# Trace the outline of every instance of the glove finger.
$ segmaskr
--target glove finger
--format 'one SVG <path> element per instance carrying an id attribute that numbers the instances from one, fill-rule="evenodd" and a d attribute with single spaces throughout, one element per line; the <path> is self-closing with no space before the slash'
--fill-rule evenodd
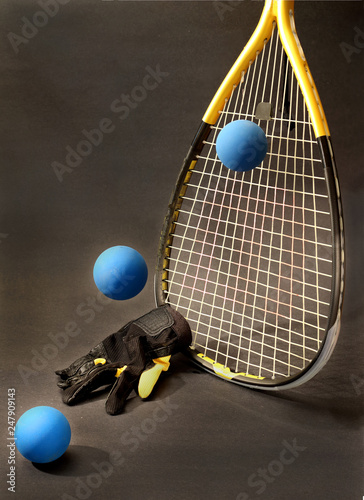
<path id="1" fill-rule="evenodd" d="M 140 397 L 144 399 L 148 397 L 151 393 L 160 376 L 163 371 L 167 371 L 170 365 L 169 361 L 170 361 L 171 356 L 166 356 L 161 358 L 153 359 L 154 366 L 144 371 L 141 375 L 139 380 L 138 391 Z"/>
<path id="2" fill-rule="evenodd" d="M 90 363 L 88 362 L 93 361 L 88 357 L 90 356 L 84 356 L 73 362 L 70 366 L 64 369 L 55 371 L 56 375 L 60 376 L 62 379 L 66 379 L 76 374 L 81 367 L 85 364 Z"/>
<path id="3" fill-rule="evenodd" d="M 116 382 L 113 386 L 108 396 L 105 406 L 107 413 L 111 415 L 115 415 L 122 412 L 126 401 L 129 395 L 133 389 L 135 383 L 140 375 L 140 371 L 136 371 L 135 369 L 125 366 L 119 370 L 117 377 L 118 377 Z"/>
<path id="4" fill-rule="evenodd" d="M 97 369 L 94 367 L 101 365 L 105 365 L 107 359 L 101 358 L 96 358 L 98 359 L 93 359 L 82 365 L 76 374 L 67 378 L 64 378 L 57 382 L 58 387 L 62 389 L 66 389 L 68 387 L 73 386 L 87 379 L 90 374 L 92 370 Z"/>
<path id="5" fill-rule="evenodd" d="M 113 384 L 115 381 L 115 375 L 119 366 L 113 364 L 108 365 L 97 368 L 84 379 L 80 382 L 65 389 L 62 396 L 63 402 L 70 405 L 76 404 L 86 398 L 90 393 L 99 388 Z"/>
<path id="6" fill-rule="evenodd" d="M 102 343 L 101 343 L 96 346 L 86 355 L 79 358 L 75 361 L 68 367 L 64 369 L 54 372 L 63 379 L 67 379 L 75 376 L 82 375 L 90 370 L 93 366 L 95 361 L 99 359 L 107 359 L 107 355 Z"/>

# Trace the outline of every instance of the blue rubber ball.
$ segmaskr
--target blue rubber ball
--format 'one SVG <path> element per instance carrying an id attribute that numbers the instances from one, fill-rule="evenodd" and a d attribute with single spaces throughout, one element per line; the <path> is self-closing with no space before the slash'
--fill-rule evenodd
<path id="1" fill-rule="evenodd" d="M 93 275 L 95 283 L 99 290 L 106 296 L 115 300 L 127 300 L 137 295 L 144 287 L 147 281 L 148 275 L 148 271 L 146 263 L 141 254 L 132 248 L 125 246 L 114 246 L 104 251 L 98 258 L 94 266 Z"/>
<path id="2" fill-rule="evenodd" d="M 19 419 L 16 425 L 14 434 L 16 447 L 21 454 L 27 459 L 36 463 L 47 463 L 55 460 L 62 456 L 67 449 L 71 438 L 71 429 L 67 418 L 58 410 L 54 408 L 46 406 L 38 406 L 26 411 Z"/>
<path id="3" fill-rule="evenodd" d="M 266 156 L 268 145 L 266 136 L 264 132 L 258 125 L 253 122 L 245 120 L 237 120 L 231 122 L 222 129 L 217 137 L 216 146 L 217 155 L 221 162 L 227 167 L 235 171 L 248 171 L 260 165 Z"/>

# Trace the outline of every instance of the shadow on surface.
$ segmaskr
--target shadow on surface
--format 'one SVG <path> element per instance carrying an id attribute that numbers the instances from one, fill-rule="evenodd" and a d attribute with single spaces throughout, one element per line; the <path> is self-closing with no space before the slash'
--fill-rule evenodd
<path id="1" fill-rule="evenodd" d="M 109 460 L 109 453 L 97 448 L 89 446 L 70 445 L 66 452 L 58 459 L 52 462 L 43 464 L 37 463 L 33 463 L 33 466 L 37 469 L 45 473 L 60 476 L 85 476 L 96 471 L 93 465 L 94 461 L 98 463 Z"/>

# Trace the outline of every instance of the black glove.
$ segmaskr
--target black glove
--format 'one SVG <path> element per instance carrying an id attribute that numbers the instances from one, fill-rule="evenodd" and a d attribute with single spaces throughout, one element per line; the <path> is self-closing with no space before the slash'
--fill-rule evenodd
<path id="1" fill-rule="evenodd" d="M 58 386 L 64 390 L 62 399 L 64 403 L 71 405 L 85 399 L 92 391 L 105 386 L 112 386 L 106 402 L 106 412 L 113 415 L 121 412 L 128 396 L 139 380 L 138 393 L 143 398 L 149 396 L 162 371 L 168 370 L 170 356 L 188 347 L 191 342 L 191 330 L 186 320 L 167 304 L 154 310 L 134 321 L 130 322 L 115 333 L 109 336 L 96 346 L 85 356 L 78 359 L 67 368 L 55 372 L 63 379 L 58 382 Z"/>

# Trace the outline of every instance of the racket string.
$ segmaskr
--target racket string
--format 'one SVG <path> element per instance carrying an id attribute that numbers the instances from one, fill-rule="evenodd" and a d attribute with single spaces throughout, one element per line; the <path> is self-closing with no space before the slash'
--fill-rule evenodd
<path id="1" fill-rule="evenodd" d="M 300 89 L 280 42 L 278 34 L 274 29 L 274 34 L 234 88 L 193 169 L 174 222 L 166 267 L 166 301 L 186 315 L 193 330 L 193 348 L 234 371 L 261 377 L 289 377 L 301 370 L 314 358 L 320 346 L 329 312 L 332 270 L 330 215 L 326 186 L 316 142 L 312 135 L 312 128 Z M 226 169 L 217 159 L 215 146 L 218 133 L 229 122 L 237 119 L 252 119 L 263 128 L 269 140 L 268 154 L 261 166 L 244 174 Z M 272 115 L 268 121 L 255 116 L 260 102 L 271 105 Z"/>

